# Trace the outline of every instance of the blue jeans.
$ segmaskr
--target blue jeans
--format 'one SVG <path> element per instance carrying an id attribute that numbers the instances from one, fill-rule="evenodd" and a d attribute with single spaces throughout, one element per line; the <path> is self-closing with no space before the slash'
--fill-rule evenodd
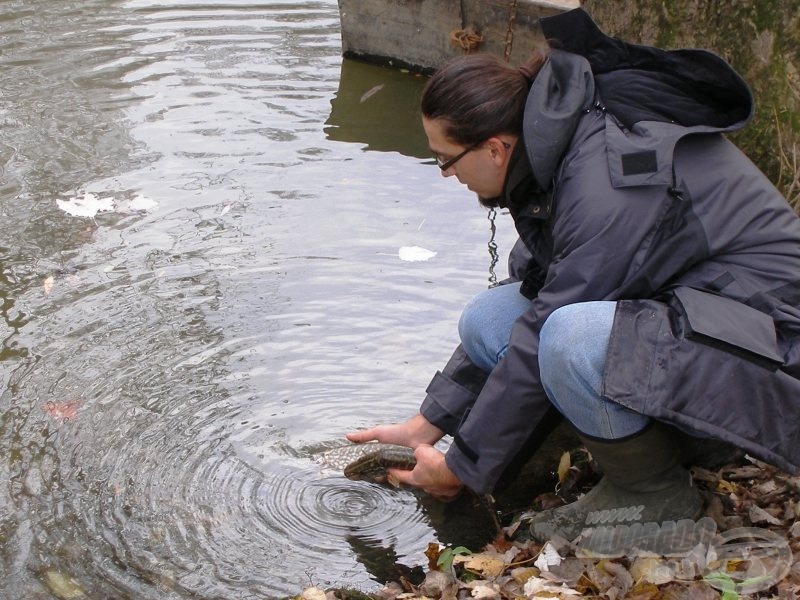
<path id="1" fill-rule="evenodd" d="M 554 311 L 545 322 L 540 332 L 538 360 L 543 387 L 550 401 L 579 432 L 597 438 L 618 439 L 640 432 L 648 423 L 650 419 L 600 396 L 607 349 L 616 306 L 615 302 L 584 302 L 565 306 Z M 472 299 L 465 308 L 459 323 L 459 333 L 463 347 L 473 362 L 486 371 L 491 371 L 506 353 L 512 328 L 518 317 L 530 307 L 530 301 L 519 293 L 520 284 L 508 284 L 486 290 Z"/>

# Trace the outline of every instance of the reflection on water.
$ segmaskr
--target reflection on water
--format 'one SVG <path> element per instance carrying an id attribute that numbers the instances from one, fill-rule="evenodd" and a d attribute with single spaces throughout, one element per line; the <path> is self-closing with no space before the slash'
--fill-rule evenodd
<path id="1" fill-rule="evenodd" d="M 324 130 L 331 140 L 364 143 L 369 150 L 397 151 L 406 155 L 429 159 L 431 155 L 421 124 L 418 107 L 424 80 L 421 76 L 413 76 L 400 71 L 345 59 L 342 63 L 339 90 L 332 102 L 331 112 Z"/>
<path id="2" fill-rule="evenodd" d="M 308 584 L 373 588 L 394 561 L 376 561 L 376 547 L 408 569 L 424 563 L 424 548 L 435 539 L 459 544 L 465 528 L 454 523 L 484 518 L 467 507 L 458 514 L 411 492 L 372 486 L 320 471 L 312 454 L 356 427 L 405 418 L 415 410 L 434 368 L 445 361 L 456 341 L 455 323 L 465 301 L 486 286 L 486 214 L 458 185 L 427 164 L 425 145 L 412 121 L 421 80 L 405 74 L 341 63 L 337 5 L 333 0 L 265 2 L 246 0 L 97 0 L 82 2 L 15 1 L 0 4 L 0 311 L 3 327 L 0 373 L 0 597 L 49 598 L 60 584 L 91 598 L 262 598 L 295 593 Z M 56 202 L 88 196 L 108 199 L 111 209 L 87 218 L 68 214 Z M 402 246 L 419 246 L 437 253 L 429 261 L 410 263 L 397 258 Z M 501 256 L 510 248 L 511 229 L 498 235 Z"/>

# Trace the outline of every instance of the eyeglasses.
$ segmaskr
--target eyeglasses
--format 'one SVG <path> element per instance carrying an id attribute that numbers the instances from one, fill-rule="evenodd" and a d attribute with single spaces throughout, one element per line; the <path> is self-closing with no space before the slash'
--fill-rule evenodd
<path id="1" fill-rule="evenodd" d="M 436 163 L 442 171 L 446 171 L 451 168 L 451 167 L 468 153 L 473 150 L 480 146 L 483 142 L 481 141 L 469 146 L 463 151 L 449 160 L 442 162 L 439 156 L 435 156 Z"/>
<path id="2" fill-rule="evenodd" d="M 435 156 L 436 163 L 443 172 L 449 169 L 469 152 L 479 147 L 484 142 L 482 141 L 469 146 L 459 154 L 448 160 L 443 162 L 438 156 Z M 507 149 L 511 148 L 510 144 L 506 142 L 502 142 L 504 147 Z"/>

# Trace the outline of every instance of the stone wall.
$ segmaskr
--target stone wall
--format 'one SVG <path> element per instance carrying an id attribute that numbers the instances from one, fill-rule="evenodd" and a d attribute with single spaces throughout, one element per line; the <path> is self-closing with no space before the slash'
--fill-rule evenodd
<path id="1" fill-rule="evenodd" d="M 610 34 L 630 41 L 667 48 L 692 47 L 709 49 L 724 57 L 739 71 L 751 86 L 756 100 L 756 115 L 750 126 L 731 137 L 760 167 L 786 196 L 796 209 L 800 210 L 800 10 L 797 0 L 585 0 L 583 5 L 603 30 Z"/>

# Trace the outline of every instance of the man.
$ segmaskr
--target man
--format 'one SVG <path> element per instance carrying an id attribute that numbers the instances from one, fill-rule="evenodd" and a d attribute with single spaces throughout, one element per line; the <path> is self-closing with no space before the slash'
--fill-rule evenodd
<path id="1" fill-rule="evenodd" d="M 348 434 L 352 441 L 380 440 L 416 447 L 417 466 L 413 471 L 396 473 L 399 480 L 447 500 L 465 485 L 477 492 L 495 491 L 533 450 L 560 414 L 570 422 L 605 473 L 600 483 L 577 503 L 539 514 L 532 525 L 533 536 L 542 540 L 554 532 L 575 538 L 590 512 L 641 506 L 640 519 L 657 522 L 700 516 L 701 500 L 678 456 L 678 435 L 722 440 L 789 471 L 800 472 L 800 220 L 764 175 L 722 135 L 743 127 L 753 114 L 752 95 L 743 80 L 719 57 L 701 50 L 665 51 L 605 37 L 581 8 L 541 21 L 552 49 L 518 70 L 486 55 L 471 55 L 446 63 L 428 82 L 422 98 L 423 127 L 445 177 L 454 175 L 486 204 L 508 208 L 521 238 L 511 256 L 511 281 L 480 294 L 464 311 L 459 327 L 462 343 L 444 369 L 433 378 L 419 413 L 406 422 Z M 454 441 L 445 455 L 431 446 L 447 433 Z"/>

